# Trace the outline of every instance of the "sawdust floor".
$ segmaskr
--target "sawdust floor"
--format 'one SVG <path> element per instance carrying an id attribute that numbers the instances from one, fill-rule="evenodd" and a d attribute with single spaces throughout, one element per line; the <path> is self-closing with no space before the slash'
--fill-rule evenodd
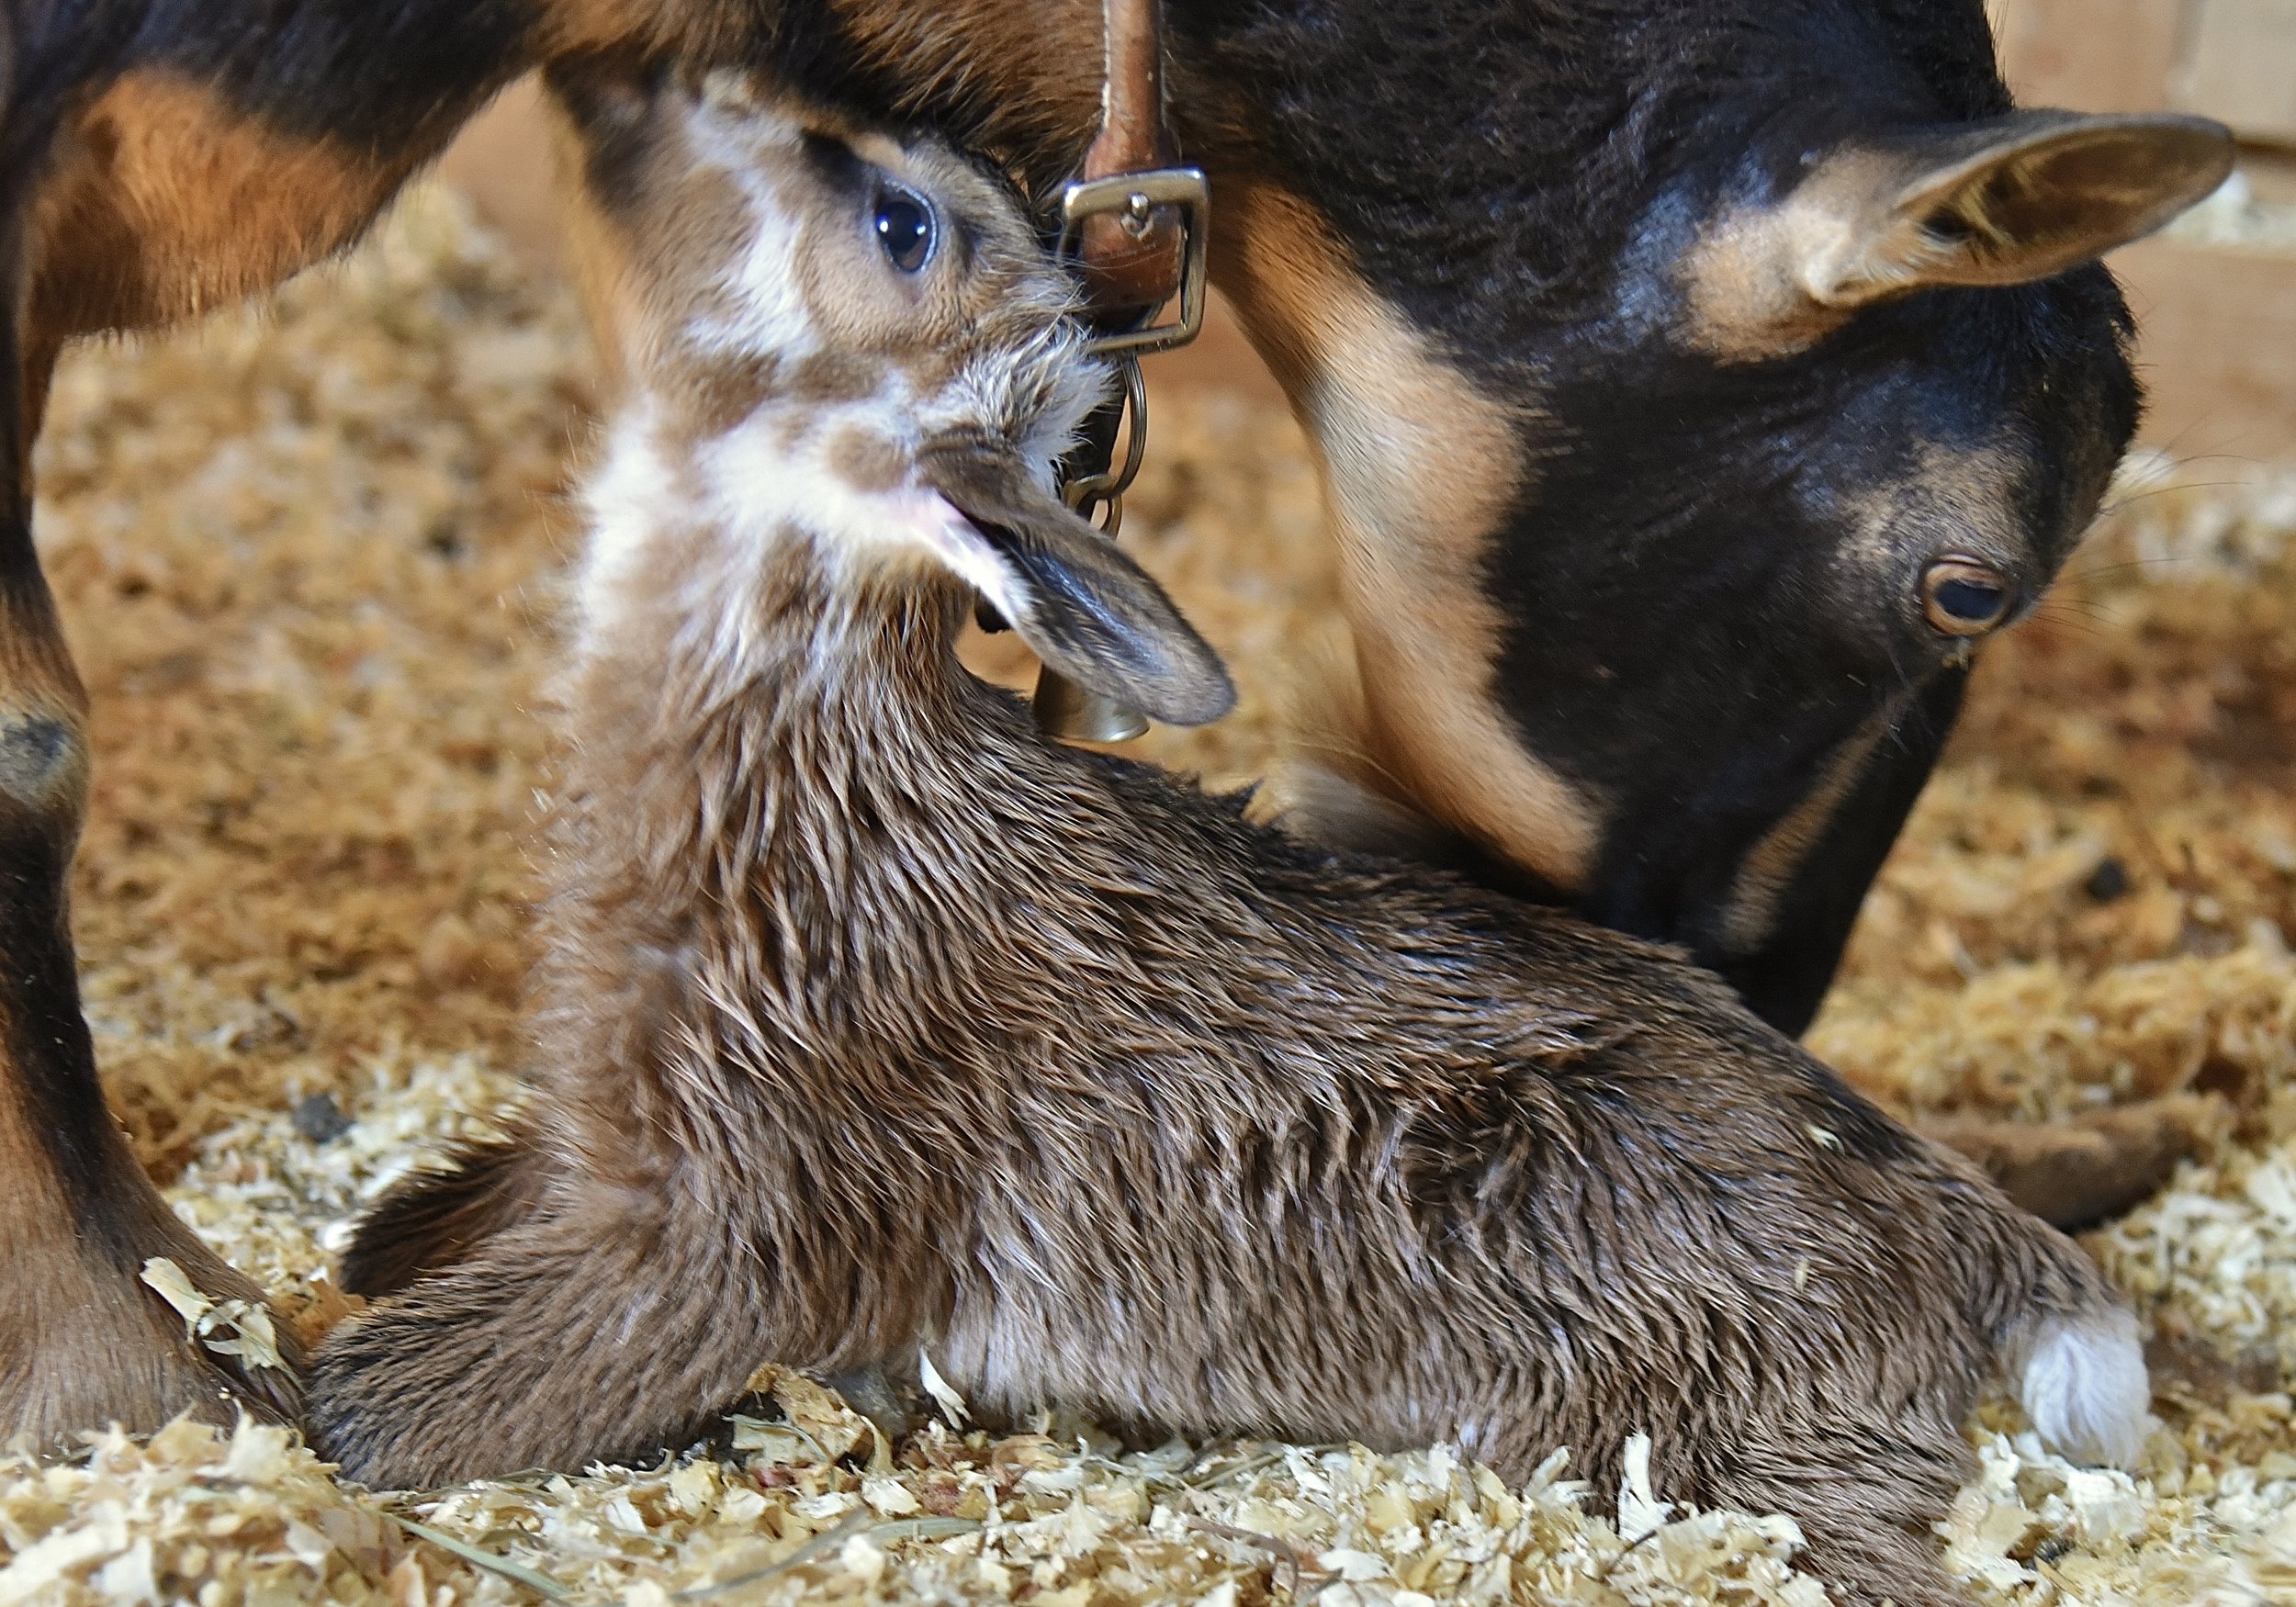
<path id="1" fill-rule="evenodd" d="M 433 1142 L 480 1125 L 513 1088 L 535 791 L 546 778 L 533 708 L 572 532 L 557 493 L 585 430 L 583 341 L 564 296 L 531 287 L 445 195 L 424 193 L 344 269 L 299 282 L 269 308 L 157 343 L 84 349 L 65 365 L 41 452 L 40 537 L 96 704 L 96 781 L 75 906 L 90 1009 L 113 1100 L 179 1209 L 313 1333 L 343 1309 L 324 1270 L 348 1216 Z M 2042 612 L 1988 656 L 1964 733 L 1878 887 L 1815 1045 L 1848 1071 L 1922 1102 L 2041 1113 L 2179 1086 L 2215 1088 L 2239 1107 L 2237 1131 L 2162 1198 L 2094 1242 L 2177 1359 L 2139 1476 L 2076 1471 L 2041 1453 L 2005 1405 L 1970 1426 L 1985 1468 L 1950 1522 L 1951 1560 L 1986 1601 L 2296 1601 L 2296 482 L 2192 489 L 2154 465 Z M 778 1402 L 705 1454 L 668 1465 L 381 1497 L 341 1485 L 284 1433 L 176 1428 L 148 1443 L 103 1438 L 74 1458 L 0 1457 L 0 1601 L 356 1601 L 1024 1599 L 1043 1602 L 1491 1600 L 1818 1602 L 1818 1586 L 1792 1573 L 1790 1524 L 1667 1510 L 1663 1491 L 1630 1491 L 1618 1522 L 1588 1518 L 1563 1462 L 1516 1491 L 1439 1450 L 1383 1459 L 1344 1447 L 1220 1446 L 1126 1457 L 1088 1440 L 931 1433 L 893 1451 L 803 1380 L 780 1380 Z M 1330 601 L 1311 470 L 1287 418 L 1211 395 L 1166 409 L 1127 535 L 1228 655 L 1247 691 L 1240 715 L 1206 735 L 1159 738 L 1158 755 L 1232 780 L 1263 763 L 1284 650 L 1312 639 Z M 297 1133 L 290 1108 L 323 1091 L 353 1119 L 327 1142 Z"/>

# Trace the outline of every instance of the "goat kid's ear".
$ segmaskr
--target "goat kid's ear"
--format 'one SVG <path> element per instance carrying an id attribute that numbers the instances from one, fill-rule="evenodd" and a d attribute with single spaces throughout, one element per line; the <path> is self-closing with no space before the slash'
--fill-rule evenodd
<path id="1" fill-rule="evenodd" d="M 2036 109 L 1974 125 L 1933 129 L 1843 148 L 1821 159 L 1782 201 L 1726 217 L 1698 252 L 1692 275 L 1739 299 L 1734 322 L 1762 315 L 1788 323 L 1817 309 L 1845 310 L 1926 287 L 2016 285 L 2051 276 L 2155 230 L 2212 192 L 2232 171 L 2234 149 L 2228 129 L 2207 119 L 2170 115 L 2089 115 Z"/>
<path id="2" fill-rule="evenodd" d="M 1091 691 L 1134 703 L 1155 719 L 1176 725 L 1201 725 L 1223 716 L 1234 704 L 1234 691 L 1223 665 L 1155 581 L 1110 542 L 1035 482 L 1019 461 L 993 452 L 963 448 L 926 453 L 922 460 L 923 476 L 935 491 L 923 513 L 926 542 L 946 565 L 974 585 L 1045 662 Z"/>

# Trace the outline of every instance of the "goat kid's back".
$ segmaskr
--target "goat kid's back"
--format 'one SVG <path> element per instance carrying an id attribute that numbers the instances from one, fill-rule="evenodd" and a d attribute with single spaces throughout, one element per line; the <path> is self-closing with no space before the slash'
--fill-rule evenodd
<path id="1" fill-rule="evenodd" d="M 1047 744 L 1013 701 L 964 675 L 952 643 L 974 590 L 1070 676 L 1179 721 L 1214 717 L 1230 696 L 1221 667 L 1151 580 L 1058 505 L 1048 466 L 1106 383 L 1062 320 L 1068 293 L 1001 183 L 932 143 L 901 144 L 718 79 L 701 89 L 563 74 L 635 386 L 590 491 L 594 540 L 582 584 L 535 1100 L 521 1139 L 387 1200 L 353 1252 L 352 1283 L 387 1298 L 330 1343 L 314 1379 L 321 1437 L 358 1477 L 410 1482 L 650 1452 L 732 1397 L 757 1364 L 913 1369 L 918 1349 L 990 1412 L 1066 1403 L 1141 1433 L 1247 1433 L 1402 1445 L 1446 1437 L 1518 1477 L 1559 1444 L 1610 1489 L 1628 1435 L 1649 1429 L 1665 1494 L 1795 1515 L 1819 1571 L 1861 1599 L 1956 1600 L 1924 1536 L 1970 1462 L 1957 1427 L 1989 1368 L 2010 1364 L 2043 1433 L 2077 1455 L 2131 1455 L 2147 1402 L 2131 1319 L 2076 1246 L 2004 1202 L 1966 1163 L 1903 1131 L 1671 954 L 1404 867 L 1301 847 L 1154 771 Z"/>

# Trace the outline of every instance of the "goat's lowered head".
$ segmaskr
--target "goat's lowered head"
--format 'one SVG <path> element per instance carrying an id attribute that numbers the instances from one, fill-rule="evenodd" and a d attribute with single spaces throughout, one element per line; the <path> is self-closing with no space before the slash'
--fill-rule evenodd
<path id="1" fill-rule="evenodd" d="M 810 540 L 826 572 L 860 585 L 940 566 L 973 585 L 1041 657 L 1080 683 L 1182 725 L 1218 719 L 1234 699 L 1224 668 L 1154 581 L 1059 500 L 1051 469 L 1106 392 L 1109 372 L 1080 353 L 1072 285 L 1027 227 L 1001 177 L 929 139 L 900 143 L 761 96 L 746 78 L 716 73 L 695 96 L 650 96 L 626 77 L 568 68 L 555 77 L 586 165 L 593 302 L 625 366 L 653 399 L 628 426 L 649 431 L 655 450 L 640 461 L 674 466 L 679 486 L 602 484 L 602 495 L 696 497 L 719 528 L 750 531 L 763 553 L 784 539 Z M 633 578 L 594 565 L 586 604 L 605 608 Z M 731 238 L 749 242 L 737 253 L 710 247 Z"/>

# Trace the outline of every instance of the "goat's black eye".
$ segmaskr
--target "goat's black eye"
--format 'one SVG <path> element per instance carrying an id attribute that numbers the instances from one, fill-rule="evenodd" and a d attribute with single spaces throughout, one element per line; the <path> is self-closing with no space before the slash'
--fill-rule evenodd
<path id="1" fill-rule="evenodd" d="M 919 199 L 903 191 L 889 188 L 879 191 L 873 205 L 872 226 L 883 251 L 895 267 L 905 274 L 917 273 L 931 256 L 935 235 L 934 221 L 930 209 Z"/>
<path id="2" fill-rule="evenodd" d="M 1948 636 L 1969 637 L 1984 635 L 2001 624 L 2015 605 L 2018 591 L 2012 582 L 1992 567 L 1969 557 L 1949 556 L 1931 563 L 1922 575 L 1921 590 L 1925 617 L 1932 628 Z"/>

